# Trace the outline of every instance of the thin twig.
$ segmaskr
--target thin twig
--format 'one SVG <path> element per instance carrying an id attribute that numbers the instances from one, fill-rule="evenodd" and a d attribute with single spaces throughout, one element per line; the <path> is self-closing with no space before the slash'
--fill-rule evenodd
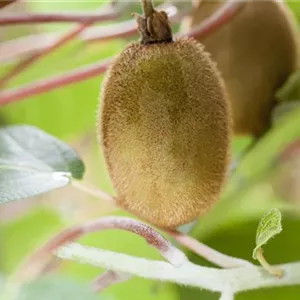
<path id="1" fill-rule="evenodd" d="M 79 36 L 83 39 L 82 40 L 91 42 L 94 41 L 100 42 L 112 40 L 119 38 L 127 38 L 136 35 L 138 32 L 135 19 L 122 22 L 105 26 L 96 26 L 92 27 L 85 32 Z"/>
<path id="2" fill-rule="evenodd" d="M 0 105 L 4 105 L 10 103 L 20 100 L 22 100 L 27 97 L 40 94 L 44 92 L 47 92 L 53 89 L 65 86 L 65 85 L 81 81 L 98 75 L 106 71 L 109 64 L 105 62 L 103 66 L 101 62 L 100 64 L 93 65 L 83 68 L 77 69 L 64 75 L 59 76 L 42 81 L 33 83 L 26 86 L 20 87 L 16 89 L 5 91 L 0 94 Z M 198 38 L 200 33 L 202 37 L 227 22 L 236 15 L 236 14 L 242 6 L 243 3 L 237 2 L 234 0 L 228 0 L 228 2 L 214 14 L 202 23 L 203 27 L 197 34 Z M 190 36 L 194 35 L 196 31 L 193 31 L 187 35 Z"/>
<path id="3" fill-rule="evenodd" d="M 72 13 L 68 12 L 62 13 L 49 13 L 45 14 L 39 13 L 34 13 L 22 14 L 18 15 L 14 13 L 15 14 L 8 15 L 2 14 L 0 17 L 0 26 L 9 25 L 16 25 L 25 24 L 42 23 L 65 22 L 92 23 L 112 20 L 116 19 L 120 15 L 114 10 L 111 9 L 106 11 L 100 11 L 96 13 L 92 12 L 80 13 Z"/>
<path id="4" fill-rule="evenodd" d="M 10 41 L 3 43 L 0 48 L 0 61 L 5 62 L 3 61 L 12 60 L 21 55 L 50 47 L 56 40 L 60 35 L 60 33 L 52 32 L 51 33 L 47 33 L 23 37 Z M 118 38 L 124 38 L 131 37 L 137 34 L 138 32 L 135 20 L 130 20 L 107 26 L 95 26 L 88 29 L 83 32 L 79 36 L 82 40 L 86 42 L 99 41 L 101 42 L 111 40 Z M 177 12 L 173 5 L 165 5 L 159 6 L 159 10 L 165 10 L 169 12 L 169 17 L 170 21 L 175 23 L 181 20 L 183 15 L 181 12 Z"/>
<path id="5" fill-rule="evenodd" d="M 211 34 L 226 24 L 234 18 L 239 12 L 243 7 L 247 1 L 228 0 L 225 4 L 221 6 L 218 10 L 198 25 L 193 28 L 187 33 L 183 34 L 179 34 L 178 37 L 188 36 L 189 37 L 195 37 L 199 39 Z"/>
<path id="6" fill-rule="evenodd" d="M 73 39 L 82 32 L 90 25 L 93 23 L 85 23 L 77 26 L 66 33 L 66 34 L 61 37 L 54 43 L 48 48 L 47 48 L 42 51 L 33 54 L 19 63 L 11 70 L 3 76 L 0 80 L 0 89 L 5 85 L 12 79 L 17 75 L 33 64 L 35 62 L 42 57 L 45 56 L 50 53 L 62 46 Z"/>
<path id="7" fill-rule="evenodd" d="M 32 84 L 25 85 L 17 89 L 11 89 L 1 92 L 0 93 L 0 105 L 5 105 L 19 100 L 23 100 L 24 98 L 33 96 L 41 94 L 67 85 L 85 80 L 100 75 L 106 71 L 112 59 L 107 59 L 97 63 L 88 65 L 78 68 L 73 71 L 47 79 L 31 83 Z"/>
<path id="8" fill-rule="evenodd" d="M 23 56 L 28 55 L 37 51 L 40 51 L 47 48 L 52 46 L 60 37 L 64 35 L 63 33 L 59 32 L 51 32 L 47 33 L 34 34 L 29 35 L 11 40 L 6 41 L 1 43 L 0 52 L 0 63 L 8 63 L 12 62 L 16 59 L 22 58 Z"/>
<path id="9" fill-rule="evenodd" d="M 51 261 L 52 257 L 52 252 L 65 244 L 69 243 L 76 240 L 85 235 L 93 232 L 97 232 L 110 229 L 122 229 L 136 234 L 144 238 L 148 243 L 150 245 L 156 248 L 162 256 L 172 264 L 179 265 L 186 262 L 187 259 L 183 252 L 176 248 L 159 233 L 149 226 L 136 220 L 130 218 L 113 216 L 115 217 L 104 217 L 86 223 L 80 226 L 72 227 L 61 232 L 49 241 L 32 255 L 29 258 L 21 267 L 17 272 L 13 278 L 16 282 L 22 282 L 23 280 L 30 281 L 37 278 Z"/>
<path id="10" fill-rule="evenodd" d="M 234 268 L 248 266 L 254 266 L 250 262 L 245 260 L 226 255 L 202 243 L 191 237 L 186 235 L 179 232 L 168 232 L 176 241 L 190 250 L 212 263 L 223 268 Z"/>
<path id="11" fill-rule="evenodd" d="M 72 186 L 81 191 L 91 195 L 96 198 L 101 199 L 108 203 L 115 205 L 116 203 L 116 202 L 115 198 L 106 193 L 99 189 L 89 184 L 82 181 L 72 179 Z"/>
<path id="12" fill-rule="evenodd" d="M 257 255 L 257 259 L 260 263 L 264 269 L 272 275 L 279 277 L 281 277 L 283 276 L 283 272 L 282 270 L 275 267 L 269 264 L 265 258 L 263 254 L 263 252 L 262 248 L 258 248 L 256 255 Z"/>

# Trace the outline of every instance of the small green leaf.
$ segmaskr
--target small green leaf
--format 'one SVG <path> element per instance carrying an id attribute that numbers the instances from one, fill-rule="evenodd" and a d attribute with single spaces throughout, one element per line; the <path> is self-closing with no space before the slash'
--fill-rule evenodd
<path id="1" fill-rule="evenodd" d="M 34 127 L 25 125 L 23 126 L 13 126 L 0 129 L 0 203 L 31 197 L 49 191 L 53 189 L 62 187 L 70 183 L 71 178 L 81 179 L 84 172 L 84 165 L 75 151 L 66 144 L 52 136 Z"/>
<path id="2" fill-rule="evenodd" d="M 259 248 L 260 248 L 269 241 L 269 240 L 282 231 L 281 219 L 282 217 L 281 212 L 277 209 L 272 209 L 266 213 L 261 219 L 257 229 L 256 238 L 256 246 L 253 252 L 253 258 L 257 260 L 257 252 Z"/>

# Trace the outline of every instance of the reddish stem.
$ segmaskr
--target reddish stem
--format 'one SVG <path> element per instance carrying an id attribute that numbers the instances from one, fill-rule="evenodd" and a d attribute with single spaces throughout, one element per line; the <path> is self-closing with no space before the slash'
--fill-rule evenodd
<path id="1" fill-rule="evenodd" d="M 55 41 L 57 33 L 49 33 L 41 35 L 34 35 L 28 36 L 24 38 L 19 38 L 1 45 L 0 52 L 0 60 L 4 61 L 8 59 L 12 59 L 17 56 L 26 54 L 24 52 L 30 52 L 38 50 L 44 49 L 52 45 Z M 84 41 L 105 41 L 112 40 L 118 38 L 123 38 L 130 37 L 138 33 L 137 29 L 136 22 L 137 21 L 131 20 L 103 27 L 96 26 L 91 28 L 87 30 L 82 34 L 80 34 L 80 38 Z M 176 11 L 169 8 L 173 7 L 169 5 L 162 5 L 159 9 L 171 10 L 170 17 L 171 22 L 177 22 L 181 20 L 183 14 L 173 12 Z"/>
<path id="2" fill-rule="evenodd" d="M 18 74 L 25 70 L 27 68 L 40 58 L 52 52 L 65 44 L 70 41 L 87 28 L 91 23 L 85 23 L 77 26 L 58 39 L 57 41 L 48 48 L 43 51 L 38 52 L 30 56 L 19 63 L 11 70 L 3 76 L 4 77 L 0 79 L 0 88 L 4 86 L 10 80 Z"/>
<path id="3" fill-rule="evenodd" d="M 27 54 L 42 50 L 52 46 L 57 40 L 59 38 L 65 34 L 58 32 L 51 32 L 48 33 L 35 34 L 7 41 L 1 44 L 0 51 L 0 62 L 4 63 L 12 61 Z"/>
<path id="4" fill-rule="evenodd" d="M 244 5 L 246 1 L 228 0 L 225 4 L 220 7 L 217 11 L 202 22 L 198 25 L 191 29 L 191 31 L 186 34 L 180 34 L 176 37 L 189 36 L 187 37 L 203 38 L 209 34 L 211 34 L 233 19 Z"/>
<path id="5" fill-rule="evenodd" d="M 4 14 L 0 16 L 0 26 L 9 25 L 31 24 L 34 23 L 42 23 L 65 22 L 70 22 L 89 23 L 113 20 L 117 18 L 119 14 L 115 11 L 111 9 L 107 11 L 101 11 L 97 13 L 87 12 L 89 13 L 72 13 L 68 12 L 62 13 L 52 13 L 44 14 L 34 13 L 18 15 L 14 14 L 10 15 L 4 15 Z"/>
<path id="6" fill-rule="evenodd" d="M 25 98 L 31 96 L 47 92 L 53 89 L 65 86 L 65 85 L 81 81 L 98 75 L 106 71 L 109 63 L 106 62 L 97 64 L 75 70 L 66 74 L 34 83 L 15 89 L 4 92 L 0 95 L 0 105 L 11 103 Z M 228 2 L 222 6 L 219 10 L 186 35 L 191 36 L 203 37 L 219 28 L 231 20 L 239 11 L 245 2 L 236 2 L 236 0 L 228 0 Z"/>
<path id="7" fill-rule="evenodd" d="M 0 105 L 4 105 L 15 102 L 19 100 L 23 100 L 24 98 L 33 96 L 37 95 L 74 83 L 78 82 L 100 75 L 106 71 L 112 59 L 106 59 L 106 60 L 93 64 L 84 66 L 70 72 L 47 79 L 35 82 L 16 89 L 11 89 L 0 93 Z"/>
<path id="8" fill-rule="evenodd" d="M 118 38 L 126 38 L 134 35 L 138 32 L 135 20 L 128 20 L 130 21 L 126 21 L 119 23 L 110 25 L 103 27 L 92 27 L 88 30 L 79 36 L 85 41 L 105 41 L 112 40 Z"/>
<path id="9" fill-rule="evenodd" d="M 158 232 L 149 226 L 143 223 L 133 219 L 124 217 L 115 217 L 105 217 L 88 222 L 80 226 L 70 228 L 63 231 L 53 238 L 49 240 L 46 244 L 36 251 L 17 272 L 15 275 L 15 279 L 19 282 L 26 280 L 33 280 L 38 277 L 52 260 L 54 251 L 65 244 L 72 242 L 87 234 L 110 229 L 119 229 L 128 231 L 136 234 L 144 238 L 149 244 L 157 249 L 163 257 L 167 259 L 171 263 L 175 265 L 180 265 L 188 260 L 181 251 L 176 248 Z"/>
<path id="10" fill-rule="evenodd" d="M 223 268 L 234 268 L 248 266 L 252 266 L 252 264 L 245 260 L 229 256 L 215 250 L 193 238 L 189 236 L 176 231 L 170 231 L 169 234 L 179 243 L 208 261 L 214 264 Z"/>

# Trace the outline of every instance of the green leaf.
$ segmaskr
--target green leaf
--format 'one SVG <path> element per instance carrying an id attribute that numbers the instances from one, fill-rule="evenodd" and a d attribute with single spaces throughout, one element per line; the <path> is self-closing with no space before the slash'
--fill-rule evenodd
<path id="1" fill-rule="evenodd" d="M 13 126 L 0 129 L 0 203 L 21 199 L 38 195 L 56 188 L 62 187 L 70 183 L 71 177 L 78 179 L 82 178 L 84 171 L 84 165 L 75 151 L 66 144 L 61 141 L 34 127 L 25 125 L 23 126 Z"/>
<path id="2" fill-rule="evenodd" d="M 282 231 L 281 219 L 282 217 L 281 212 L 277 209 L 272 209 L 264 215 L 260 221 L 260 222 L 257 229 L 256 238 L 256 246 L 253 252 L 253 258 L 257 260 L 257 252 L 259 248 L 266 244 L 269 240 Z"/>

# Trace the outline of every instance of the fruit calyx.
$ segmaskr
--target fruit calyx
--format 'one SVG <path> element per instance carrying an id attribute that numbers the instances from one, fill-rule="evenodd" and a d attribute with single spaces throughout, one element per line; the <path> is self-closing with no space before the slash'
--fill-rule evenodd
<path id="1" fill-rule="evenodd" d="M 161 12 L 157 11 L 153 8 L 152 1 L 150 0 L 141 0 L 141 2 L 144 14 L 143 16 L 135 13 L 133 15 L 136 19 L 138 26 L 139 31 L 141 35 L 141 43 L 144 44 L 173 42 L 172 32 L 166 12 L 162 11 Z"/>

